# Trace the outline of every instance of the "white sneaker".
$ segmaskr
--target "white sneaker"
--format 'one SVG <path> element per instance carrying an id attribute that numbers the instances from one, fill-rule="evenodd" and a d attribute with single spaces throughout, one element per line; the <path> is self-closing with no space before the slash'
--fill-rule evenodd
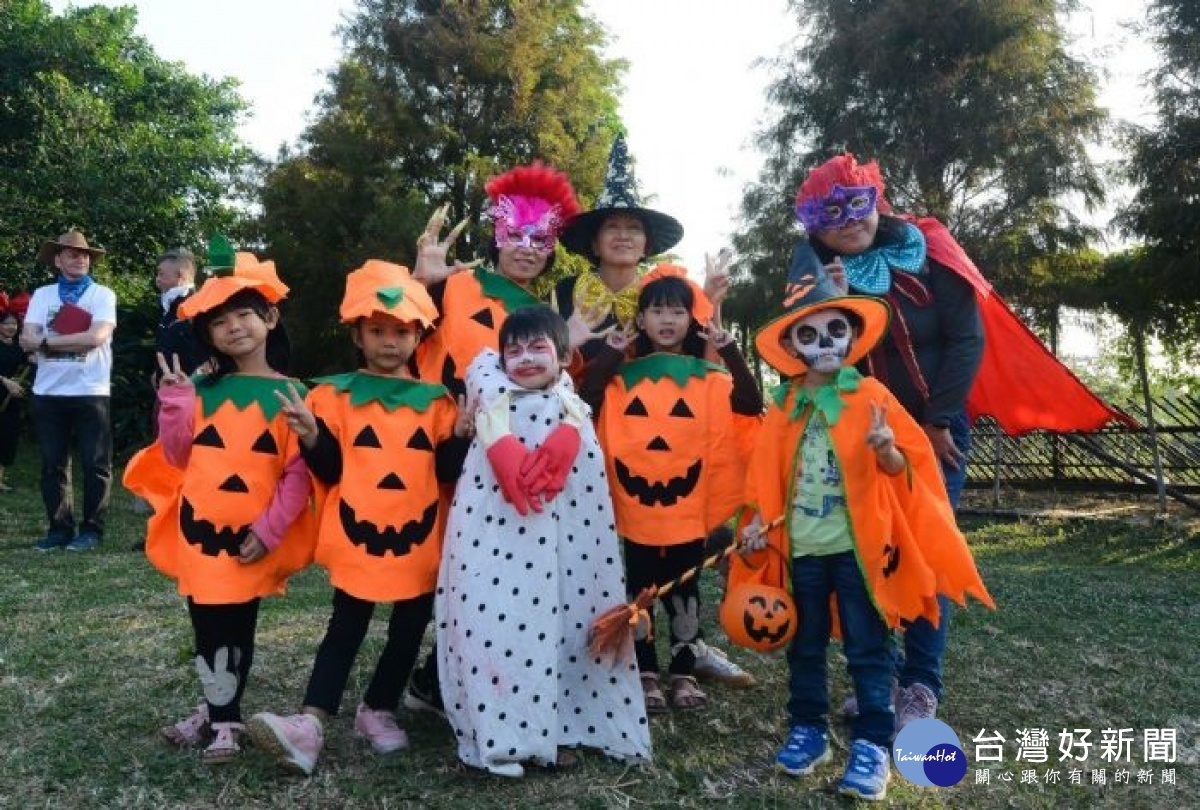
<path id="1" fill-rule="evenodd" d="M 724 651 L 697 638 L 693 643 L 697 651 L 694 667 L 694 674 L 701 679 L 717 681 L 729 686 L 739 688 L 747 688 L 756 685 L 755 677 L 729 659 Z"/>

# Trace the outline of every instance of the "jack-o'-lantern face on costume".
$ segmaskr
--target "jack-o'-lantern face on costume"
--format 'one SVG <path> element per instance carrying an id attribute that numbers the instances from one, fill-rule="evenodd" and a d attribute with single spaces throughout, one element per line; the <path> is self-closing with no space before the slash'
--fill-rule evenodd
<path id="1" fill-rule="evenodd" d="M 268 500 L 281 474 L 280 441 L 258 407 L 239 409 L 234 402 L 228 401 L 221 404 L 199 429 L 193 440 L 191 452 L 194 460 L 181 493 L 180 508 L 180 529 L 184 540 L 208 556 L 217 557 L 223 552 L 235 558 L 250 526 L 265 510 L 264 493 Z M 238 458 L 237 469 L 231 469 L 224 461 L 231 457 Z M 214 452 L 221 455 L 205 458 Z"/>
<path id="2" fill-rule="evenodd" d="M 404 470 L 429 470 L 435 446 L 424 428 L 407 426 L 400 432 L 388 432 L 382 427 L 389 422 L 380 406 L 374 403 L 347 412 L 346 422 L 347 436 L 355 449 L 354 462 L 343 470 L 341 492 L 353 494 L 353 503 L 343 494 L 338 505 L 340 523 L 347 539 L 370 556 L 403 556 L 430 538 L 436 525 L 439 505 L 437 489 L 427 481 L 404 481 Z M 420 515 L 399 525 L 393 524 L 397 515 Z"/>
<path id="3" fill-rule="evenodd" d="M 795 603 L 787 592 L 780 588 L 756 582 L 749 582 L 733 588 L 721 604 L 720 619 L 724 630 L 735 644 L 762 652 L 770 652 L 783 648 L 790 642 L 798 627 L 798 619 Z"/>
<path id="4" fill-rule="evenodd" d="M 618 486 L 629 496 L 636 499 L 644 506 L 672 506 L 691 497 L 701 479 L 704 463 L 689 438 L 695 436 L 697 412 L 701 412 L 701 403 L 689 400 L 695 392 L 690 389 L 704 390 L 690 379 L 682 388 L 671 377 L 664 377 L 654 382 L 643 382 L 627 399 L 606 403 L 604 407 L 617 407 L 624 416 L 631 437 L 642 443 L 645 452 L 638 454 L 636 463 L 631 456 L 613 458 L 613 462 Z"/>

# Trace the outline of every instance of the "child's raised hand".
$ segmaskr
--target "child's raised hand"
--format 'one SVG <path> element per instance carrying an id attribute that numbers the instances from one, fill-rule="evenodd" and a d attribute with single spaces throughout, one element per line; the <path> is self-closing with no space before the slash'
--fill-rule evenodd
<path id="1" fill-rule="evenodd" d="M 824 266 L 824 269 L 835 286 L 844 294 L 849 292 L 849 287 L 841 257 L 837 256 L 828 264 Z"/>
<path id="2" fill-rule="evenodd" d="M 242 564 L 250 564 L 256 562 L 266 556 L 268 550 L 266 545 L 252 530 L 248 530 L 246 536 L 239 547 L 239 562 Z"/>
<path id="3" fill-rule="evenodd" d="M 457 398 L 458 408 L 456 422 L 454 428 L 454 435 L 459 438 L 473 438 L 475 431 L 475 415 L 477 408 L 477 402 L 460 394 Z"/>
<path id="4" fill-rule="evenodd" d="M 179 355 L 172 354 L 172 364 L 168 365 L 165 357 L 161 352 L 157 352 L 156 357 L 161 374 L 159 381 L 159 388 L 171 386 L 193 386 L 191 378 L 183 371 Z"/>
<path id="5" fill-rule="evenodd" d="M 296 387 L 289 382 L 286 394 L 278 390 L 274 392 L 282 405 L 281 409 L 289 427 L 297 436 L 301 443 L 310 448 L 315 444 L 318 432 L 318 428 L 315 416 L 307 406 Z"/>
<path id="6" fill-rule="evenodd" d="M 718 319 L 715 317 L 710 320 L 699 330 L 699 334 L 714 347 L 714 349 L 720 350 L 733 341 L 732 334 L 724 330 Z"/>
<path id="7" fill-rule="evenodd" d="M 866 438 L 867 444 L 879 455 L 894 447 L 894 433 L 887 422 L 887 405 L 873 402 L 870 404 L 871 416 L 871 423 Z"/>
<path id="8" fill-rule="evenodd" d="M 606 344 L 617 351 L 624 353 L 633 342 L 637 335 L 637 330 L 632 322 L 622 329 L 616 328 L 607 331 L 605 338 Z"/>
<path id="9" fill-rule="evenodd" d="M 452 274 L 479 264 L 481 260 L 451 267 L 447 264 L 447 256 L 454 243 L 468 223 L 470 218 L 466 217 L 452 228 L 447 235 L 445 240 L 441 240 L 441 231 L 445 224 L 450 205 L 447 203 L 434 210 L 424 230 L 417 240 L 417 255 L 412 276 L 424 284 L 428 285 L 440 282 Z"/>

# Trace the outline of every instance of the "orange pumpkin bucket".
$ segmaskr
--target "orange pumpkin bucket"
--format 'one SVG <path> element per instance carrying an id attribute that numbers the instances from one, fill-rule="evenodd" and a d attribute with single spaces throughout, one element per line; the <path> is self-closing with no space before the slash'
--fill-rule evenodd
<path id="1" fill-rule="evenodd" d="M 798 630 L 799 618 L 794 600 L 785 588 L 765 582 L 768 566 L 764 564 L 754 569 L 739 555 L 730 564 L 743 566 L 749 573 L 727 592 L 719 610 L 719 620 L 726 634 L 734 644 L 760 652 L 774 652 L 787 646 Z M 767 547 L 782 555 L 773 545 Z"/>

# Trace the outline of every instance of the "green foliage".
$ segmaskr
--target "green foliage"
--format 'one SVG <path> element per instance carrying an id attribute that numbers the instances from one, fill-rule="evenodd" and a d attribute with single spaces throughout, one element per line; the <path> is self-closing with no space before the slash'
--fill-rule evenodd
<path id="1" fill-rule="evenodd" d="M 113 411 L 115 438 L 119 454 L 145 439 L 153 395 L 146 378 L 153 367 L 153 336 L 159 313 L 151 282 L 154 259 L 167 247 L 198 244 L 210 230 L 230 227 L 239 216 L 231 206 L 240 189 L 235 181 L 252 156 L 234 134 L 238 118 L 245 107 L 233 83 L 189 75 L 180 64 L 161 60 L 144 39 L 135 35 L 136 13 L 133 8 L 74 7 L 57 16 L 40 0 L 4 0 L 0 5 L 0 289 L 28 288 L 52 281 L 52 271 L 33 262 L 40 243 L 74 224 L 110 252 L 94 270 L 98 279 L 116 290 L 119 302 L 118 327 L 114 337 Z"/>
<path id="2" fill-rule="evenodd" d="M 180 64 L 161 60 L 143 38 L 134 35 L 136 12 L 131 8 L 70 8 L 58 17 L 40 0 L 5 0 L 0 13 L 0 192 L 0 264 L 9 275 L 4 283 L 27 283 L 37 280 L 29 271 L 39 242 L 74 224 L 110 249 L 109 261 L 116 272 L 144 272 L 157 253 L 169 245 L 196 244 L 207 230 L 234 218 L 224 199 L 231 178 L 249 154 L 235 138 L 236 119 L 245 107 L 232 84 L 188 75 Z"/>
<path id="3" fill-rule="evenodd" d="M 458 257 L 482 255 L 490 229 L 479 224 L 486 178 L 539 157 L 568 172 L 585 202 L 600 191 L 607 153 L 616 129 L 617 81 L 623 64 L 600 58 L 605 34 L 575 0 L 489 0 L 482 2 L 411 0 L 362 0 L 343 30 L 347 55 L 330 75 L 330 85 L 319 99 L 319 111 L 296 153 L 286 153 L 267 176 L 263 199 L 262 233 L 293 292 L 289 325 L 304 374 L 347 366 L 348 352 L 330 348 L 345 273 L 372 256 L 411 265 L 416 238 L 435 204 L 449 202 L 451 222 L 470 215 L 473 224 L 459 241 Z M 557 274 L 569 263 L 560 255 Z"/>
<path id="4" fill-rule="evenodd" d="M 944 220 L 1003 293 L 1026 305 L 1050 304 L 1054 295 L 1039 289 L 1026 269 L 1037 256 L 1082 247 L 1090 232 L 1060 199 L 1073 191 L 1089 204 L 1103 200 L 1104 190 L 1084 146 L 1099 133 L 1104 114 L 1095 106 L 1095 79 L 1087 67 L 1067 55 L 1053 0 L 878 0 L 848 3 L 837 0 L 793 0 L 791 4 L 803 31 L 800 47 L 775 62 L 778 77 L 768 92 L 777 116 L 757 139 L 767 157 L 760 181 L 746 193 L 741 209 L 747 226 L 738 242 L 751 274 L 784 272 L 794 234 L 789 204 L 807 169 L 843 150 L 879 160 L 888 184 L 888 198 L 899 210 L 932 215 Z"/>
<path id="5" fill-rule="evenodd" d="M 1139 189 L 1118 219 L 1127 234 L 1143 238 L 1145 246 L 1128 269 L 1133 285 L 1109 301 L 1114 310 L 1125 309 L 1144 319 L 1144 325 L 1173 349 L 1181 349 L 1200 340 L 1200 176 L 1200 48 L 1200 6 L 1193 0 L 1152 0 L 1147 22 L 1161 60 L 1151 82 L 1159 119 L 1154 129 L 1128 128 L 1125 137 L 1130 156 L 1126 167 L 1129 178 Z"/>

